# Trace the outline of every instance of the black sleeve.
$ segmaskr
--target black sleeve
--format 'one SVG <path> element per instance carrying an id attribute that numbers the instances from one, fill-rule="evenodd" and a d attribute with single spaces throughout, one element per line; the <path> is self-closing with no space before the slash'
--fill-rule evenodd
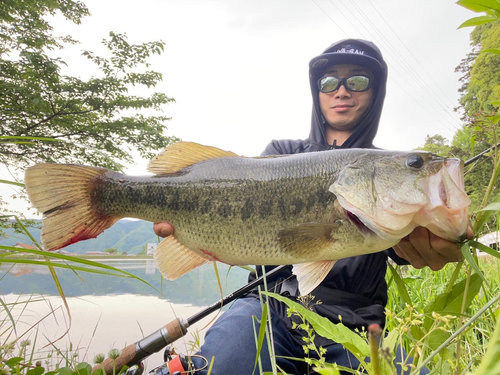
<path id="1" fill-rule="evenodd" d="M 391 248 L 384 251 L 386 255 L 392 259 L 396 264 L 401 265 L 410 265 L 410 264 L 407 260 L 400 257 L 396 254 L 393 248 Z"/>

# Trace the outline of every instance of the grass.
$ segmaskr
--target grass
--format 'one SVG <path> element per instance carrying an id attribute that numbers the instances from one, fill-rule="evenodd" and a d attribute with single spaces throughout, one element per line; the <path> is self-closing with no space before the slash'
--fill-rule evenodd
<path id="1" fill-rule="evenodd" d="M 472 315 L 478 311 L 500 292 L 500 260 L 490 256 L 478 258 L 479 266 L 488 282 L 488 287 L 480 277 L 472 275 L 470 267 L 459 264 L 448 264 L 442 271 L 434 272 L 427 268 L 420 270 L 409 267 L 399 267 L 396 271 L 403 282 L 410 300 L 410 304 L 394 286 L 394 274 L 388 273 L 389 293 L 389 301 L 387 307 L 387 329 L 395 333 L 397 339 L 415 358 L 415 363 L 417 367 L 454 332 L 458 331 Z M 498 302 L 468 326 L 461 335 L 429 360 L 427 367 L 443 374 L 459 374 L 477 368 L 486 352 L 487 344 L 491 339 L 500 310 Z M 459 283 L 455 284 L 455 291 L 450 284 L 457 272 Z M 468 302 L 465 291 L 471 295 Z"/>

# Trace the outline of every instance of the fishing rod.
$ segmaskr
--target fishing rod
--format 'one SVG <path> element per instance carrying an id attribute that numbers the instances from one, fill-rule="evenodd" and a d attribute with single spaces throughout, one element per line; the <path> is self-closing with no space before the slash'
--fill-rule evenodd
<path id="1" fill-rule="evenodd" d="M 465 162 L 464 161 L 464 166 L 467 166 L 475 161 L 481 157 L 488 152 L 498 147 L 500 147 L 500 143 L 499 143 L 496 145 L 492 146 L 486 150 L 473 157 Z"/>
<path id="2" fill-rule="evenodd" d="M 101 364 L 94 366 L 92 372 L 102 368 L 107 375 L 113 374 L 113 368 L 120 370 L 124 366 L 130 367 L 135 365 L 139 365 L 145 358 L 161 350 L 165 347 L 183 336 L 187 333 L 187 328 L 229 303 L 246 294 L 258 286 L 264 284 L 264 279 L 273 276 L 286 268 L 286 264 L 277 267 L 226 296 L 221 300 L 202 310 L 186 320 L 179 318 L 178 317 L 150 335 L 128 346 L 122 350 L 120 355 L 115 360 L 108 358 Z"/>

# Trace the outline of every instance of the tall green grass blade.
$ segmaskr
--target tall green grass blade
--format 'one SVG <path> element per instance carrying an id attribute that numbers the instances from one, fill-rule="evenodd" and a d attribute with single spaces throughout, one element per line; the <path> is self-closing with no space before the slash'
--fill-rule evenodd
<path id="1" fill-rule="evenodd" d="M 388 262 L 388 267 L 390 271 L 397 288 L 400 295 L 404 303 L 407 304 L 411 305 L 412 304 L 411 299 L 406 288 L 406 285 L 395 268 L 390 264 Z"/>
<path id="2" fill-rule="evenodd" d="M 24 249 L 0 245 L 0 249 L 7 250 L 19 253 L 28 253 L 43 256 L 51 256 L 49 257 L 70 261 L 79 264 L 87 265 L 95 268 L 96 269 L 91 268 L 81 267 L 73 265 L 54 263 L 47 264 L 43 261 L 30 260 L 26 259 L 7 259 L 14 255 L 8 253 L 0 254 L 0 262 L 5 263 L 24 263 L 33 264 L 50 265 L 56 267 L 69 269 L 73 268 L 84 272 L 97 273 L 108 275 L 132 278 L 141 281 L 161 294 L 155 287 L 146 281 L 139 277 L 123 270 L 97 262 L 89 260 L 57 253 L 53 253 L 47 254 L 47 252 L 38 250 Z M 107 272 L 98 269 L 104 269 L 112 272 Z"/>
<path id="3" fill-rule="evenodd" d="M 274 293 L 266 292 L 260 292 L 262 293 L 276 299 L 281 302 L 285 303 L 290 308 L 300 313 L 312 326 L 317 334 L 341 344 L 355 356 L 365 366 L 365 358 L 369 356 L 370 350 L 368 343 L 356 333 L 340 323 L 339 324 L 335 324 L 326 318 L 320 316 L 300 304 L 293 301 L 288 298 Z"/>
<path id="4" fill-rule="evenodd" d="M 53 138 L 45 137 L 22 136 L 21 136 L 0 136 L 0 142 L 3 140 L 24 140 L 28 139 L 35 140 L 47 141 L 56 142 L 65 142 L 65 140 Z"/>
<path id="5" fill-rule="evenodd" d="M 463 261 L 460 261 L 456 266 L 454 271 L 448 283 L 446 290 L 446 292 L 449 292 L 453 287 L 460 274 L 461 269 L 463 265 Z"/>
<path id="6" fill-rule="evenodd" d="M 12 181 L 0 179 L 0 183 L 6 184 L 13 185 L 21 187 L 24 187 L 25 186 L 24 183 L 20 183 Z"/>
<path id="7" fill-rule="evenodd" d="M 496 250 L 492 249 L 492 248 L 481 243 L 476 241 L 469 241 L 469 244 L 474 248 L 486 253 L 499 259 L 500 259 L 500 253 Z"/>
<path id="8" fill-rule="evenodd" d="M 30 238 L 30 239 L 35 245 L 39 250 L 42 250 L 42 247 L 38 242 L 32 235 L 28 230 L 26 227 L 17 216 L 14 216 L 15 219 L 17 223 L 25 234 L 26 235 Z"/>
<path id="9" fill-rule="evenodd" d="M 480 276 L 488 287 L 490 286 L 487 280 L 476 261 L 470 250 L 470 242 L 472 241 L 467 241 L 462 245 L 461 246 L 461 251 L 464 258 L 469 264 L 475 272 L 477 274 Z"/>
<path id="10" fill-rule="evenodd" d="M 66 309 L 68 315 L 69 321 L 68 329 L 58 338 L 55 340 L 56 342 L 63 338 L 69 331 L 71 327 L 72 318 L 71 313 L 66 297 L 54 268 L 51 261 L 50 260 L 46 255 L 44 258 L 48 264 L 48 268 L 55 285 Z"/>
<path id="11" fill-rule="evenodd" d="M 260 322 L 260 325 L 259 332 L 257 340 L 257 351 L 254 366 L 254 370 L 253 368 L 252 374 L 254 374 L 257 367 L 258 362 L 264 341 L 267 323 L 268 309 L 268 303 L 266 302 L 263 306 Z"/>
<path id="12" fill-rule="evenodd" d="M 4 299 L 0 298 L 0 303 L 4 309 L 4 310 L 12 324 L 12 326 L 16 335 L 17 335 L 16 326 L 15 321 L 10 311 L 10 310 L 3 300 Z"/>

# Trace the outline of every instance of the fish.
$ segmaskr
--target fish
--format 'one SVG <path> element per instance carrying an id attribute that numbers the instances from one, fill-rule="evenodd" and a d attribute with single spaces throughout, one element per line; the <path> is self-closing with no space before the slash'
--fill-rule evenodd
<path id="1" fill-rule="evenodd" d="M 154 256 L 158 269 L 166 279 L 172 280 L 205 263 L 217 261 L 232 265 L 294 265 L 293 273 L 297 275 L 301 294 L 308 294 L 324 279 L 338 259 L 383 251 L 393 246 L 419 226 L 425 227 L 438 236 L 456 242 L 465 239 L 468 223 L 467 210 L 470 200 L 464 190 L 463 163 L 460 159 L 441 157 L 425 151 L 391 151 L 372 149 L 345 149 L 265 157 L 245 157 L 213 147 L 190 142 L 179 142 L 169 146 L 148 164 L 149 176 L 130 176 L 103 168 L 68 164 L 38 164 L 26 169 L 25 177 L 27 193 L 34 207 L 43 214 L 42 243 L 46 250 L 56 250 L 77 242 L 96 237 L 120 219 L 128 217 L 154 222 L 169 221 L 175 229 L 174 234 L 162 240 L 155 250 Z"/>

